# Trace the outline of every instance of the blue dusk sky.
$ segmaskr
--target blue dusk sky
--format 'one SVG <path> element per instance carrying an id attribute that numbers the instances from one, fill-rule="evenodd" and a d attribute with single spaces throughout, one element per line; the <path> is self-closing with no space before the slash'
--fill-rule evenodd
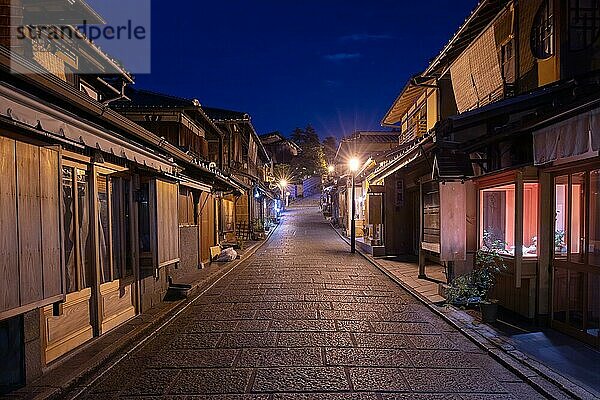
<path id="1" fill-rule="evenodd" d="M 371 1 L 343 0 L 247 0 L 213 1 L 182 0 L 153 0 L 152 5 L 152 73 L 136 76 L 136 87 L 197 99 L 204 105 L 248 112 L 258 133 L 264 133 L 277 130 L 287 135 L 295 128 L 312 124 L 321 137 L 332 135 L 340 137 L 359 129 L 380 129 L 380 121 L 410 76 L 424 69 L 462 24 L 476 4 L 476 0 Z"/>

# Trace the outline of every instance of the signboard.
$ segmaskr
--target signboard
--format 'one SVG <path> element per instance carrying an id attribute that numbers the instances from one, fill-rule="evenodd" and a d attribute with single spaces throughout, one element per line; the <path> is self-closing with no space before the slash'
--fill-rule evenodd
<path id="1" fill-rule="evenodd" d="M 396 182 L 396 207 L 404 207 L 404 183 L 403 179 L 397 179 Z"/>

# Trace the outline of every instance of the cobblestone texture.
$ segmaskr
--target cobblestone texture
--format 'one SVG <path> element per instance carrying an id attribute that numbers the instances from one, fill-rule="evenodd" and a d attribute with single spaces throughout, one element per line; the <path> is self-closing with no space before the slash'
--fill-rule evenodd
<path id="1" fill-rule="evenodd" d="M 118 364 L 84 394 L 82 398 L 187 398 L 191 395 L 198 399 L 431 399 L 534 399 L 543 397 L 417 301 L 359 255 L 351 255 L 346 244 L 338 238 L 313 206 L 288 210 L 284 223 L 265 245 L 244 264 L 220 281 L 170 325 L 132 356 Z"/>

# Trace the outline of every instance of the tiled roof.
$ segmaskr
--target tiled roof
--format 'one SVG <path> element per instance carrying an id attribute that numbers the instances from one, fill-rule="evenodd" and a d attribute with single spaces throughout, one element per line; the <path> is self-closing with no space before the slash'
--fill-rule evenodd
<path id="1" fill-rule="evenodd" d="M 177 108 L 200 107 L 199 101 L 194 99 L 192 100 L 188 99 L 145 90 L 140 90 L 127 87 L 125 93 L 130 100 L 131 101 L 123 100 L 112 103 L 115 108 L 127 108 L 129 109 L 138 107 L 139 108 Z"/>
<path id="2" fill-rule="evenodd" d="M 217 108 L 209 107 L 202 107 L 206 113 L 213 121 L 218 122 L 241 122 L 250 121 L 250 117 L 247 113 L 236 111 Z"/>
<path id="3" fill-rule="evenodd" d="M 400 136 L 400 132 L 390 131 L 358 131 L 348 137 L 341 140 L 347 142 L 372 143 L 393 143 L 398 142 Z"/>

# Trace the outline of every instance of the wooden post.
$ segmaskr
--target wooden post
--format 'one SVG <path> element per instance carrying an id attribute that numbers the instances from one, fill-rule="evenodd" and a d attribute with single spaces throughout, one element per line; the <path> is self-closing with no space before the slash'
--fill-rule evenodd
<path id="1" fill-rule="evenodd" d="M 131 231 L 132 262 L 135 285 L 134 290 L 135 290 L 136 312 L 140 314 L 142 310 L 141 295 L 141 275 L 139 259 L 139 206 L 134 195 L 140 188 L 140 180 L 138 174 L 132 175 L 130 194 L 130 213 L 131 219 L 130 223 Z"/>
<path id="2" fill-rule="evenodd" d="M 92 257 L 93 261 L 92 270 L 92 281 L 90 285 L 92 289 L 91 298 L 91 302 L 92 306 L 90 312 L 95 336 L 101 335 L 102 315 L 102 300 L 100 292 L 100 256 L 98 223 L 99 219 L 98 199 L 97 171 L 98 167 L 94 164 L 92 164 L 88 174 L 89 184 L 90 218 L 90 231 L 94 245 L 92 251 Z"/>
<path id="3" fill-rule="evenodd" d="M 197 249 L 198 254 L 197 261 L 197 265 L 199 269 L 203 268 L 202 255 L 202 247 L 201 243 L 202 233 L 202 215 L 201 204 L 202 192 L 193 191 L 192 193 L 194 205 L 195 219 L 197 223 L 197 234 L 198 232 Z"/>
<path id="4" fill-rule="evenodd" d="M 419 187 L 419 232 L 419 247 L 418 252 L 419 272 L 418 279 L 426 279 L 425 262 L 425 255 L 422 246 L 423 241 L 424 213 L 423 188 L 421 179 L 418 183 Z"/>
<path id="5" fill-rule="evenodd" d="M 515 259 L 515 287 L 520 289 L 522 282 L 522 272 L 523 250 L 523 246 L 524 204 L 524 191 L 523 172 L 518 170 L 516 177 L 515 190 L 515 227 L 514 231 Z"/>
<path id="6" fill-rule="evenodd" d="M 550 311 L 550 288 L 552 287 L 551 276 L 551 265 L 552 255 L 554 251 L 554 202 L 553 193 L 554 191 L 552 177 L 550 174 L 541 172 L 539 179 L 539 194 L 538 205 L 539 209 L 537 250 L 539 263 L 537 277 L 537 296 L 536 315 L 547 315 Z"/>

